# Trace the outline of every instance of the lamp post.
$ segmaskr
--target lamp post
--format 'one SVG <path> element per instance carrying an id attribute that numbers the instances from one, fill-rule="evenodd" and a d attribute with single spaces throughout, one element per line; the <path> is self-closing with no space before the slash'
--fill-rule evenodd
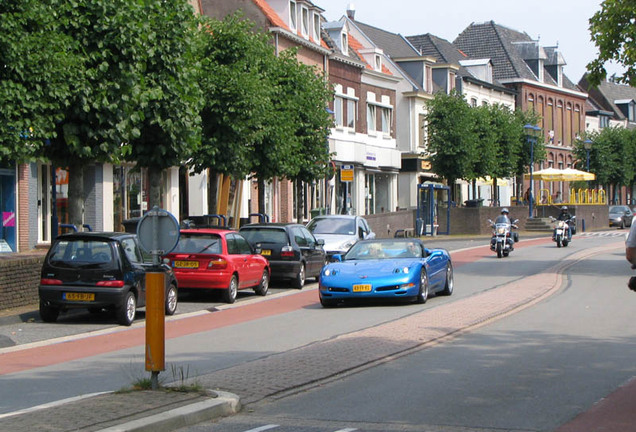
<path id="1" fill-rule="evenodd" d="M 535 133 L 541 130 L 538 126 L 529 124 L 525 124 L 524 127 L 530 147 L 531 151 L 530 158 L 530 176 L 529 199 L 529 218 L 533 218 L 533 203 L 534 199 L 533 192 L 533 176 L 534 154 L 534 144 L 537 139 Z"/>
<path id="2" fill-rule="evenodd" d="M 586 171 L 589 172 L 590 158 L 590 151 L 592 146 L 592 142 L 588 137 L 583 143 L 583 145 L 586 151 Z"/>

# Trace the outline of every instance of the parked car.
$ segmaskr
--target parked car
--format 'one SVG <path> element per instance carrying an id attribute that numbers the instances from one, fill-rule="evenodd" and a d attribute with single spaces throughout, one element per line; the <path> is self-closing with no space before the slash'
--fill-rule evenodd
<path id="1" fill-rule="evenodd" d="M 269 261 L 272 278 L 290 280 L 294 287 L 300 289 L 304 286 L 307 277 L 313 277 L 317 278 L 326 262 L 326 254 L 323 248 L 324 240 L 317 240 L 309 230 L 301 224 L 287 223 L 266 223 L 262 224 L 251 224 L 241 227 L 239 231 L 254 247 L 259 247 L 263 256 Z"/>
<path id="2" fill-rule="evenodd" d="M 609 207 L 609 227 L 616 226 L 622 229 L 631 226 L 634 214 L 628 206 L 624 205 L 615 205 Z"/>
<path id="3" fill-rule="evenodd" d="M 270 267 L 268 261 L 256 251 L 244 237 L 236 231 L 219 228 L 194 228 L 192 229 L 181 229 L 179 242 L 173 251 L 165 256 L 173 269 L 180 288 L 211 289 L 222 290 L 223 298 L 226 303 L 234 303 L 237 297 L 237 290 L 251 288 L 258 294 L 264 296 L 268 293 L 270 274 Z"/>
<path id="4" fill-rule="evenodd" d="M 418 303 L 425 303 L 430 294 L 452 295 L 454 289 L 453 268 L 450 255 L 446 249 L 427 249 L 420 239 L 409 239 L 379 239 L 359 241 L 344 255 L 334 255 L 335 261 L 325 266 L 321 273 L 319 283 L 319 298 L 323 307 L 331 307 L 348 300 L 392 299 L 397 300 L 413 300 Z"/>
<path id="5" fill-rule="evenodd" d="M 77 232 L 58 236 L 52 244 L 44 260 L 39 287 L 40 315 L 44 322 L 55 322 L 61 312 L 74 308 L 86 308 L 93 313 L 107 308 L 114 311 L 118 324 L 129 326 L 134 320 L 137 308 L 145 306 L 146 298 L 146 271 L 152 267 L 152 262 L 145 262 L 136 234 L 109 232 Z M 163 264 L 161 268 L 165 274 L 165 313 L 170 316 L 175 313 L 177 306 L 177 282 L 171 269 Z"/>
<path id="6" fill-rule="evenodd" d="M 344 254 L 358 241 L 364 239 L 375 239 L 375 233 L 371 230 L 367 221 L 362 216 L 346 215 L 323 215 L 313 218 L 307 225 L 308 230 L 318 239 L 324 240 L 324 248 L 329 259 L 336 254 Z"/>

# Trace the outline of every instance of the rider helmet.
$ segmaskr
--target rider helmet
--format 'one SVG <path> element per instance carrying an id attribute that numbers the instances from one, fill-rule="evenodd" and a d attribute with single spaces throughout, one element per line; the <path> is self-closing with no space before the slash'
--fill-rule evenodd
<path id="1" fill-rule="evenodd" d="M 509 212 L 508 208 L 504 208 L 501 210 L 501 214 L 507 214 L 505 215 L 509 214 Z"/>
<path id="2" fill-rule="evenodd" d="M 566 206 L 562 206 L 561 208 L 561 212 L 564 213 L 568 211 L 568 207 Z"/>

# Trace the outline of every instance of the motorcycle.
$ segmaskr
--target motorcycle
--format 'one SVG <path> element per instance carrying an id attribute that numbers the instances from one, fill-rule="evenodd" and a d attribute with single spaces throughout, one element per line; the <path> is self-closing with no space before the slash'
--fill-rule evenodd
<path id="1" fill-rule="evenodd" d="M 557 247 L 567 247 L 571 240 L 571 234 L 574 234 L 574 230 L 573 225 L 576 216 L 572 216 L 572 217 L 566 220 L 559 220 L 551 216 L 550 218 L 555 224 L 553 232 L 552 240 L 556 242 Z"/>
<path id="2" fill-rule="evenodd" d="M 497 253 L 497 258 L 507 257 L 514 249 L 514 243 L 518 241 L 517 233 L 512 232 L 513 228 L 518 228 L 517 224 L 518 218 L 512 221 L 504 216 L 499 216 L 494 222 L 488 218 L 488 222 L 493 230 L 490 246 L 491 250 Z"/>

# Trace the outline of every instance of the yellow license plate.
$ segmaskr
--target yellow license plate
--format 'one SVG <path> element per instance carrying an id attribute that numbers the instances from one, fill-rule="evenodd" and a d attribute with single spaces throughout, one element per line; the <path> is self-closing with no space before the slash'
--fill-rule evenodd
<path id="1" fill-rule="evenodd" d="M 271 250 L 262 250 L 261 253 L 264 256 L 270 256 L 271 254 Z"/>
<path id="2" fill-rule="evenodd" d="M 199 262 L 197 261 L 175 261 L 175 268 L 198 268 L 199 266 Z"/>
<path id="3" fill-rule="evenodd" d="M 370 292 L 372 288 L 373 287 L 369 284 L 355 284 L 357 285 L 353 285 L 353 292 Z"/>
<path id="4" fill-rule="evenodd" d="M 68 292 L 64 293 L 64 300 L 75 301 L 94 301 L 95 299 L 95 294 L 93 293 L 78 293 Z"/>

